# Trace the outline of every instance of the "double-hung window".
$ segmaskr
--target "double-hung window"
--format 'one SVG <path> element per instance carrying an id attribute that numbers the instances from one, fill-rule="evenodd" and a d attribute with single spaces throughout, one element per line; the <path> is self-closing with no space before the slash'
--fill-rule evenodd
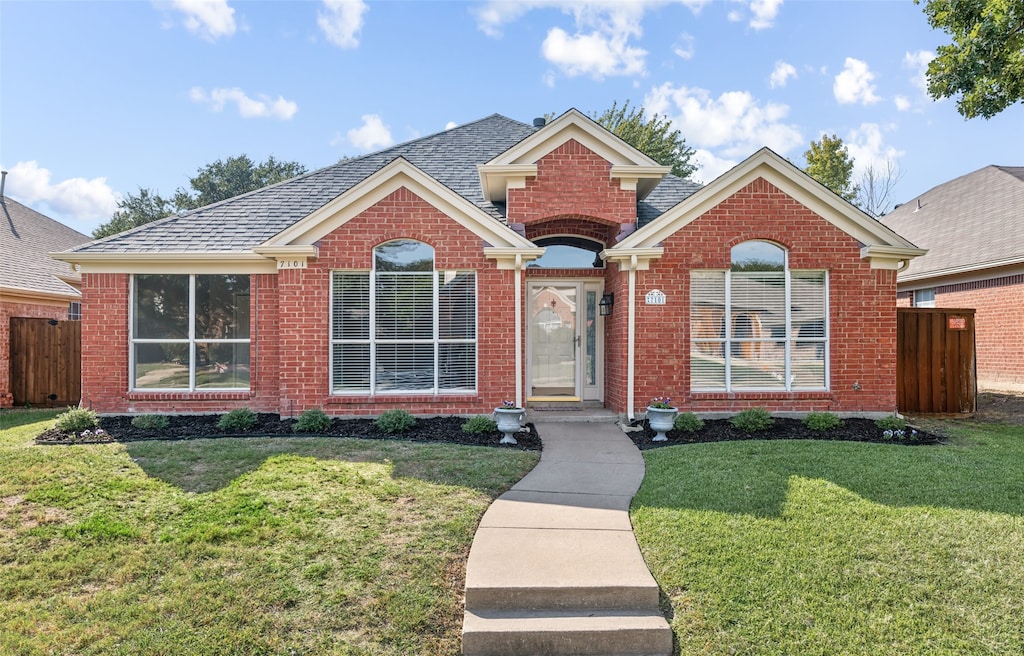
<path id="1" fill-rule="evenodd" d="M 699 270 L 691 272 L 690 299 L 691 389 L 695 391 L 782 391 L 827 389 L 829 336 L 826 271 L 788 269 L 785 250 L 769 242 L 749 241 L 733 247 L 731 268 L 727 270 Z"/>
<path id="2" fill-rule="evenodd" d="M 381 244 L 374 249 L 373 268 L 370 272 L 337 271 L 332 275 L 331 346 L 331 393 L 343 394 L 472 392 L 476 389 L 476 280 L 474 272 L 434 270 L 434 250 L 428 245 L 414 240 L 402 239 Z"/>
<path id="3" fill-rule="evenodd" d="M 132 277 L 131 312 L 131 380 L 133 389 L 186 391 L 203 390 L 244 390 L 250 387 L 250 280 L 248 275 L 163 275 L 137 274 Z"/>

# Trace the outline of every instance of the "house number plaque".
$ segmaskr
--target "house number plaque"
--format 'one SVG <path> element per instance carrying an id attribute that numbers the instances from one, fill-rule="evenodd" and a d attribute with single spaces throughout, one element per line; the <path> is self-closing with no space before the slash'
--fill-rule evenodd
<path id="1" fill-rule="evenodd" d="M 289 259 L 281 259 L 277 261 L 277 269 L 307 269 L 307 260 L 304 258 L 291 258 Z"/>
<path id="2" fill-rule="evenodd" d="M 657 289 L 655 289 L 647 293 L 645 297 L 645 303 L 648 305 L 666 305 L 666 297 L 665 293 Z"/>

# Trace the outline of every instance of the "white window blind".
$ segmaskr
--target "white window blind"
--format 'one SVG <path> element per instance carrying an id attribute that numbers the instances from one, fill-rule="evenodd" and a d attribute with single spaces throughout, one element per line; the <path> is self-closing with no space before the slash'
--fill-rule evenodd
<path id="1" fill-rule="evenodd" d="M 472 391 L 476 389 L 476 278 L 473 272 L 433 271 L 433 252 L 427 245 L 409 240 L 399 240 L 379 247 L 375 259 L 376 268 L 369 272 L 335 272 L 332 278 L 331 388 L 334 393 L 386 393 L 409 392 L 422 393 Z"/>
<path id="2" fill-rule="evenodd" d="M 828 323 L 827 318 L 827 274 L 823 271 L 792 271 L 786 268 L 783 256 L 773 257 L 771 249 L 782 250 L 762 242 L 746 242 L 733 251 L 744 249 L 756 255 L 730 271 L 692 271 L 690 284 L 691 388 L 696 391 L 768 391 L 819 390 L 827 388 Z"/>

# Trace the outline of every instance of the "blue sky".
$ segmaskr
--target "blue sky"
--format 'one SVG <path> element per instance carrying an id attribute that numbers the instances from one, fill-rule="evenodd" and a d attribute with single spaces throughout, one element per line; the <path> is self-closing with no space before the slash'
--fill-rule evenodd
<path id="1" fill-rule="evenodd" d="M 897 202 L 989 164 L 1024 165 L 1024 105 L 1017 104 L 991 120 L 963 120 L 952 101 L 932 102 L 923 91 L 923 67 L 948 35 L 930 30 L 920 6 L 909 0 L 882 2 L 790 2 L 763 0 L 440 2 L 241 2 L 234 0 L 160 0 L 152 2 L 64 2 L 5 0 L 0 5 L 0 165 L 9 172 L 6 194 L 87 233 L 108 218 L 121 195 L 148 186 L 168 197 L 204 164 L 238 154 L 298 161 L 311 169 L 497 113 L 523 121 L 574 107 L 589 114 L 629 99 L 671 119 L 698 153 L 699 179 L 709 181 L 766 144 L 801 166 L 809 141 L 834 132 L 848 144 L 859 169 L 892 160 L 904 174 L 895 190 Z"/>

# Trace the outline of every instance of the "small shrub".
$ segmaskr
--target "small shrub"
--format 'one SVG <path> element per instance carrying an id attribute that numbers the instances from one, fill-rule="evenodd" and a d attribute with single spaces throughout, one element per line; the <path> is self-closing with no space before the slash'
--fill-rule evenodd
<path id="1" fill-rule="evenodd" d="M 218 422 L 218 428 L 227 431 L 245 431 L 255 427 L 258 422 L 258 417 L 249 407 L 237 408 L 221 416 Z"/>
<path id="2" fill-rule="evenodd" d="M 688 433 L 692 433 L 701 430 L 704 425 L 704 421 L 692 412 L 685 412 L 677 415 L 672 426 L 674 430 Z"/>
<path id="3" fill-rule="evenodd" d="M 293 431 L 301 433 L 321 433 L 326 431 L 332 426 L 332 419 L 321 409 L 314 408 L 304 411 L 298 418 L 293 426 Z"/>
<path id="4" fill-rule="evenodd" d="M 842 421 L 836 414 L 829 412 L 809 412 L 804 419 L 803 422 L 809 429 L 822 432 L 842 425 Z"/>
<path id="5" fill-rule="evenodd" d="M 135 428 L 142 430 L 151 430 L 155 431 L 168 429 L 169 424 L 169 420 L 165 415 L 151 414 L 146 414 L 133 417 L 130 424 Z"/>
<path id="6" fill-rule="evenodd" d="M 375 421 L 376 426 L 385 432 L 391 434 L 401 432 L 413 426 L 416 420 L 409 412 L 403 409 L 394 409 L 386 411 L 379 416 Z"/>
<path id="7" fill-rule="evenodd" d="M 55 426 L 55 428 L 64 433 L 73 434 L 78 434 L 86 430 L 94 429 L 98 427 L 98 419 L 96 414 L 93 410 L 82 407 L 71 407 L 65 412 L 57 416 Z"/>
<path id="8" fill-rule="evenodd" d="M 494 419 L 485 415 L 478 415 L 471 418 L 461 425 L 461 429 L 465 432 L 475 434 L 483 434 L 493 432 L 497 430 L 497 426 Z"/>
<path id="9" fill-rule="evenodd" d="M 737 429 L 747 433 L 751 433 L 771 428 L 774 424 L 774 419 L 766 409 L 761 407 L 744 410 L 730 419 L 730 423 Z"/>
<path id="10" fill-rule="evenodd" d="M 876 420 L 875 425 L 880 429 L 884 431 L 905 431 L 907 424 L 906 420 L 900 417 L 894 416 L 887 416 Z"/>

